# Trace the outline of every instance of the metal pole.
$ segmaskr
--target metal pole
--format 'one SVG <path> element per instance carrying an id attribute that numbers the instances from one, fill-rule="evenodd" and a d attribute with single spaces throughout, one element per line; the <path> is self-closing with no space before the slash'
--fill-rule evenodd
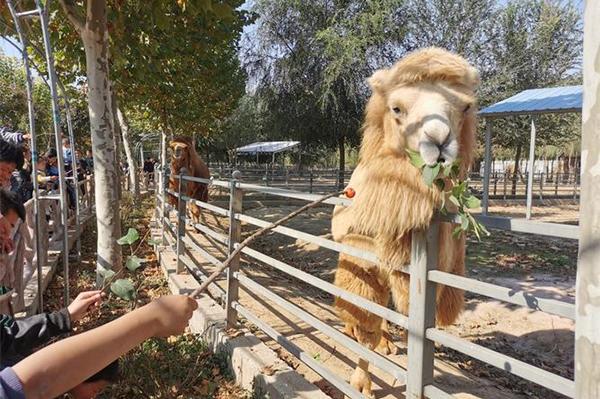
<path id="1" fill-rule="evenodd" d="M 183 273 L 185 266 L 181 258 L 185 253 L 185 245 L 184 241 L 186 229 L 186 207 L 187 201 L 182 198 L 184 194 L 187 195 L 187 181 L 182 178 L 189 173 L 186 168 L 181 168 L 179 172 L 179 178 L 178 191 L 179 195 L 178 199 L 177 222 L 177 253 L 176 251 L 177 258 L 176 273 L 179 274 Z"/>
<path id="2" fill-rule="evenodd" d="M 243 191 L 239 188 L 236 176 L 241 173 L 238 171 L 234 171 L 232 179 L 230 183 L 229 226 L 228 255 L 231 255 L 235 249 L 235 244 L 239 243 L 241 239 L 241 222 L 237 219 L 235 215 L 242 212 Z M 234 274 L 239 270 L 239 262 L 240 258 L 239 254 L 233 258 L 228 268 L 227 281 L 226 306 L 227 320 L 227 328 L 234 328 L 237 322 L 237 312 L 231 305 L 239 299 L 239 283 Z"/>
<path id="3" fill-rule="evenodd" d="M 26 88 L 28 108 L 29 126 L 31 138 L 32 171 L 33 195 L 33 213 L 34 221 L 35 251 L 37 263 L 38 308 L 37 313 L 43 312 L 43 276 L 42 271 L 44 256 L 41 254 L 42 248 L 40 229 L 41 221 L 40 217 L 39 186 L 37 180 L 37 163 L 38 159 L 37 140 L 35 121 L 35 113 L 33 99 L 33 86 L 31 72 L 29 64 L 29 57 L 27 51 L 27 40 L 21 29 L 20 22 L 12 0 L 7 0 L 7 4 L 14 22 L 17 33 L 22 46 L 21 51 L 26 77 Z"/>
<path id="4" fill-rule="evenodd" d="M 487 216 L 489 207 L 489 186 L 491 166 L 490 162 L 491 160 L 491 130 L 492 124 L 491 119 L 485 118 L 485 124 L 486 128 L 485 135 L 485 143 L 484 166 L 483 196 L 482 203 L 482 213 Z"/>
<path id="5" fill-rule="evenodd" d="M 65 283 L 64 292 L 64 303 L 66 307 L 70 303 L 69 294 L 69 263 L 68 256 L 69 248 L 68 225 L 68 209 L 66 187 L 66 179 L 64 167 L 64 162 L 62 150 L 62 132 L 60 126 L 60 113 L 57 90 L 56 77 L 54 66 L 54 61 L 48 28 L 48 16 L 47 12 L 48 8 L 44 9 L 40 0 L 35 0 L 36 5 L 40 12 L 41 29 L 44 42 L 44 46 L 46 57 L 48 76 L 50 87 L 53 121 L 53 131 L 54 129 L 59 175 L 59 182 L 61 217 L 63 232 L 63 270 Z M 46 7 L 50 7 L 50 0 L 46 1 Z"/>
<path id="6" fill-rule="evenodd" d="M 576 290 L 575 361 L 575 372 L 576 398 L 585 399 L 596 399 L 600 397 L 600 375 L 597 370 L 600 360 L 600 290 L 598 290 L 598 279 L 600 275 L 600 174 L 596 171 L 600 170 L 600 112 L 598 100 L 600 96 L 600 21 L 600 0 L 587 0 L 585 4 L 584 16 L 583 87 L 581 170 L 580 213 L 579 223 L 580 229 Z"/>
<path id="7" fill-rule="evenodd" d="M 435 327 L 436 301 L 436 287 L 435 283 L 428 281 L 428 271 L 437 269 L 439 222 L 432 222 L 428 232 L 416 229 L 412 234 L 410 276 L 410 292 L 408 332 L 408 360 L 406 394 L 406 399 L 419 399 L 424 397 L 424 387 L 433 383 L 434 361 L 434 343 L 425 337 L 427 329 Z"/>
<path id="8" fill-rule="evenodd" d="M 533 180 L 533 176 L 535 157 L 535 147 L 536 133 L 536 129 L 533 117 L 531 119 L 531 126 L 530 149 L 528 168 L 527 195 L 527 200 L 526 219 L 530 219 L 532 210 L 532 202 Z"/>
<path id="9" fill-rule="evenodd" d="M 62 95 L 65 102 L 65 109 L 70 147 L 71 147 L 72 174 L 72 178 L 75 200 L 75 237 L 77 238 L 76 243 L 76 259 L 79 260 L 81 254 L 80 225 L 80 208 L 79 199 L 80 201 L 77 170 L 78 164 L 78 159 L 76 153 L 76 144 L 72 124 L 69 100 L 63 85 L 58 81 L 57 83 L 61 89 Z"/>

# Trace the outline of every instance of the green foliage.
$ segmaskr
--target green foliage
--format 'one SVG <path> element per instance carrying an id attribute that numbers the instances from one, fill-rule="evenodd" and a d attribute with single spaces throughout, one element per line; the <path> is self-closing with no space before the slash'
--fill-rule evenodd
<path id="1" fill-rule="evenodd" d="M 461 181 L 459 177 L 459 168 L 460 160 L 458 159 L 448 166 L 438 162 L 434 165 L 426 165 L 419 153 L 411 150 L 406 150 L 411 164 L 422 171 L 424 183 L 431 188 L 435 184 L 442 193 L 443 200 L 440 211 L 443 214 L 457 214 L 462 222 L 454 229 L 453 234 L 455 236 L 471 231 L 475 234 L 479 241 L 482 235 L 489 235 L 487 229 L 472 216 L 471 210 L 481 207 L 480 200 L 471 193 L 468 187 L 468 181 Z M 446 184 L 446 180 L 449 180 L 450 184 Z M 452 187 L 448 190 L 446 186 Z"/>
<path id="2" fill-rule="evenodd" d="M 137 230 L 133 228 L 129 228 L 127 234 L 124 236 L 118 239 L 117 242 L 120 245 L 131 245 L 135 243 L 135 242 L 139 240 L 139 234 Z"/>
<path id="3" fill-rule="evenodd" d="M 126 266 L 129 271 L 134 272 L 143 265 L 144 259 L 142 259 L 134 255 L 127 257 L 126 264 Z"/>
<path id="4" fill-rule="evenodd" d="M 112 292 L 120 298 L 129 301 L 135 300 L 136 296 L 136 291 L 134 286 L 131 280 L 127 279 L 118 279 L 110 284 L 111 293 Z"/>

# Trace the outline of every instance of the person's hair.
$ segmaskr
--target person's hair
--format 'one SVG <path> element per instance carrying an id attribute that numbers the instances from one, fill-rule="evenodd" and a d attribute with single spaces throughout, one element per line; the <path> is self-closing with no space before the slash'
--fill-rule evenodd
<path id="1" fill-rule="evenodd" d="M 48 158 L 55 158 L 57 157 L 57 153 L 55 149 L 54 148 L 49 148 L 45 154 L 45 157 Z"/>
<path id="2" fill-rule="evenodd" d="M 100 381 L 106 381 L 110 383 L 114 383 L 118 380 L 120 371 L 119 366 L 119 359 L 117 359 L 111 363 L 107 366 L 84 381 L 88 383 Z"/>
<path id="3" fill-rule="evenodd" d="M 0 162 L 7 162 L 15 164 L 17 169 L 22 168 L 24 161 L 23 151 L 15 145 L 3 140 L 0 140 Z"/>
<path id="4" fill-rule="evenodd" d="M 21 219 L 21 220 L 25 222 L 26 216 L 25 208 L 23 204 L 19 199 L 17 193 L 9 191 L 4 189 L 0 189 L 0 213 L 5 216 L 10 210 L 14 210 Z"/>

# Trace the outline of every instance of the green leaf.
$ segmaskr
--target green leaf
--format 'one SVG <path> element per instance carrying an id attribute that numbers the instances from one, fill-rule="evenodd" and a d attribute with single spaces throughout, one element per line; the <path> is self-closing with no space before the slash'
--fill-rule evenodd
<path id="1" fill-rule="evenodd" d="M 455 205 L 460 208 L 460 204 L 457 198 L 455 197 L 457 196 L 452 195 L 450 196 L 449 197 L 449 201 L 453 203 Z"/>
<path id="2" fill-rule="evenodd" d="M 112 292 L 120 298 L 126 300 L 131 301 L 135 299 L 135 289 L 133 284 L 131 280 L 127 279 L 119 279 L 112 283 L 110 287 Z"/>
<path id="3" fill-rule="evenodd" d="M 126 265 L 127 269 L 131 271 L 132 272 L 136 271 L 139 267 L 141 267 L 145 260 L 133 255 L 127 258 Z"/>
<path id="4" fill-rule="evenodd" d="M 154 239 L 150 239 L 147 241 L 148 245 L 156 246 L 154 245 L 160 245 L 163 243 L 159 240 Z"/>
<path id="5" fill-rule="evenodd" d="M 481 201 L 476 197 L 472 195 L 469 196 L 465 198 L 465 206 L 470 209 L 472 209 L 480 207 L 481 203 Z"/>
<path id="6" fill-rule="evenodd" d="M 405 149 L 409 157 L 409 159 L 412 165 L 419 169 L 423 168 L 425 165 L 425 163 L 420 154 L 420 153 L 409 149 Z"/>
<path id="7" fill-rule="evenodd" d="M 461 227 L 462 226 L 457 226 L 453 231 L 452 235 L 455 239 L 459 238 L 463 231 Z"/>
<path id="8" fill-rule="evenodd" d="M 461 222 L 461 226 L 460 226 L 463 231 L 467 231 L 469 227 L 469 222 L 470 224 L 468 217 L 464 214 L 460 214 Z"/>
<path id="9" fill-rule="evenodd" d="M 102 266 L 98 266 L 97 271 L 99 275 L 103 277 L 104 280 L 110 280 L 116 273 L 113 271 L 109 269 L 103 268 Z"/>
<path id="10" fill-rule="evenodd" d="M 118 239 L 117 242 L 120 245 L 131 245 L 136 242 L 139 238 L 139 234 L 137 230 L 134 228 L 129 228 L 129 229 L 126 235 Z"/>
<path id="11" fill-rule="evenodd" d="M 438 176 L 441 166 L 439 163 L 432 166 L 426 166 L 423 170 L 423 175 L 424 181 L 427 186 L 431 187 L 435 179 Z"/>

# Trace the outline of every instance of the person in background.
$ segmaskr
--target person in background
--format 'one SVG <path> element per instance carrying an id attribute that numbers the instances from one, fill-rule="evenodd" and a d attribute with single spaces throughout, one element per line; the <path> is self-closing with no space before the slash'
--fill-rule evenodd
<path id="1" fill-rule="evenodd" d="M 85 162 L 85 173 L 88 175 L 93 173 L 94 163 L 93 158 L 93 154 L 91 150 L 87 150 L 86 153 L 86 157 L 84 158 Z"/>
<path id="2" fill-rule="evenodd" d="M 14 248 L 11 236 L 12 231 L 20 219 L 25 221 L 26 214 L 24 206 L 19 200 L 16 193 L 1 189 L 0 190 L 0 251 L 4 253 L 10 253 Z"/>
<path id="3" fill-rule="evenodd" d="M 47 160 L 45 156 L 41 156 L 43 157 L 38 158 L 37 165 L 37 178 L 38 184 L 40 188 L 48 190 L 52 190 L 56 181 L 58 180 L 58 176 L 46 176 L 47 164 Z"/>
<path id="4" fill-rule="evenodd" d="M 4 140 L 0 140 L 0 186 L 9 189 L 10 187 L 10 179 L 14 170 L 19 169 L 23 166 L 24 160 L 22 150 L 16 146 Z"/>
<path id="5" fill-rule="evenodd" d="M 68 172 L 72 170 L 73 157 L 72 156 L 72 151 L 69 139 L 67 138 L 63 138 L 62 141 L 63 161 L 65 165 L 65 171 L 67 171 L 67 176 L 71 175 Z"/>
<path id="6" fill-rule="evenodd" d="M 31 153 L 27 144 L 21 146 L 24 162 L 23 166 L 12 173 L 11 180 L 11 191 L 16 192 L 23 204 L 33 197 L 32 169 L 31 160 Z"/>
<path id="7" fill-rule="evenodd" d="M 50 177 L 54 176 L 58 177 L 53 185 L 53 189 L 58 189 L 58 182 L 59 170 L 57 164 L 57 154 L 55 148 L 50 148 L 45 155 L 46 161 L 46 165 L 45 174 Z"/>
<path id="8" fill-rule="evenodd" d="M 0 139 L 8 142 L 14 145 L 22 144 L 25 141 L 30 139 L 30 135 L 19 132 L 14 132 L 10 131 L 5 127 L 0 127 Z"/>

